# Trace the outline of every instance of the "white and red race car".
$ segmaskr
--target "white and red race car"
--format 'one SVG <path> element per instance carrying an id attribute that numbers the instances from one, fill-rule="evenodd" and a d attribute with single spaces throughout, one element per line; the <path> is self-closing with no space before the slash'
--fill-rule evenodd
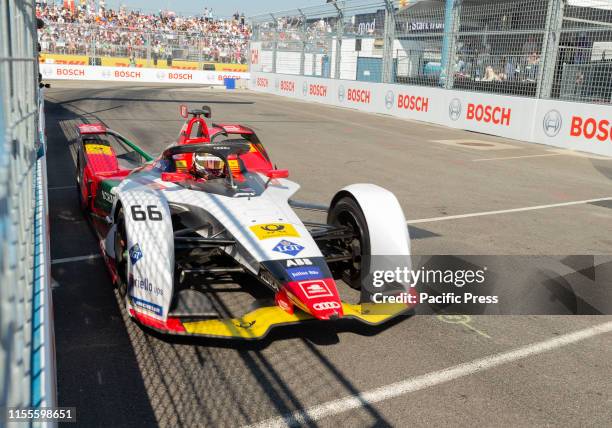
<path id="1" fill-rule="evenodd" d="M 358 290 L 365 275 L 377 268 L 377 256 L 391 255 L 410 269 L 410 237 L 403 212 L 395 196 L 387 190 L 372 184 L 354 184 L 339 190 L 326 207 L 292 201 L 300 186 L 287 179 L 288 172 L 274 167 L 265 149 L 253 131 L 242 125 L 207 125 L 204 117 L 210 117 L 210 108 L 190 111 L 177 142 L 154 159 L 133 143 L 101 124 L 81 124 L 76 178 L 80 203 L 93 225 L 113 280 L 130 316 L 143 325 L 164 333 L 224 338 L 260 339 L 274 326 L 299 323 L 309 320 L 333 320 L 349 317 L 375 326 L 412 309 L 408 304 L 387 305 L 383 311 L 366 310 L 365 302 L 347 303 L 341 299 L 336 280 L 341 279 Z M 236 314 L 215 298 L 215 280 L 237 272 L 250 275 L 260 285 L 246 313 Z M 326 211 L 327 223 L 303 222 L 293 209 Z"/>

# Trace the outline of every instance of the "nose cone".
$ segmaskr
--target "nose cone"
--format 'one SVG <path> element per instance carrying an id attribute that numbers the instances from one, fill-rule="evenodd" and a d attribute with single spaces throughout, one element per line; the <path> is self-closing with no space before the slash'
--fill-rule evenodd
<path id="1" fill-rule="evenodd" d="M 343 310 L 335 282 L 332 278 L 290 282 L 286 284 L 285 289 L 289 297 L 296 305 L 316 318 L 322 320 L 336 319 L 343 316 Z"/>

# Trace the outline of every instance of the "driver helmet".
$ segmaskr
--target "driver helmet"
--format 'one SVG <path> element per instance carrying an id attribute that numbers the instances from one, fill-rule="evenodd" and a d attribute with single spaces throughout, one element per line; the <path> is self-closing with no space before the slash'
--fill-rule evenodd
<path id="1" fill-rule="evenodd" d="M 205 176 L 212 176 L 219 177 L 223 174 L 224 164 L 223 160 L 221 158 L 208 154 L 200 154 L 198 153 L 194 155 L 194 167 L 195 171 L 198 175 Z"/>

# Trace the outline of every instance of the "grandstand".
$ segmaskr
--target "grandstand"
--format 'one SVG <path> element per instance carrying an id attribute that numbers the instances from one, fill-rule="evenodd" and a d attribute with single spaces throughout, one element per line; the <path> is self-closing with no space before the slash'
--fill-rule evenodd
<path id="1" fill-rule="evenodd" d="M 246 71 L 248 43 L 251 33 L 250 28 L 238 14 L 229 19 L 214 18 L 210 15 L 195 17 L 184 17 L 168 11 L 161 11 L 156 14 L 130 10 L 123 7 L 118 10 L 101 7 L 96 10 L 91 4 L 76 8 L 74 4 L 61 6 L 45 4 L 37 5 L 36 15 L 45 21 L 46 27 L 39 35 L 42 61 L 75 64 L 192 69 L 226 71 Z"/>

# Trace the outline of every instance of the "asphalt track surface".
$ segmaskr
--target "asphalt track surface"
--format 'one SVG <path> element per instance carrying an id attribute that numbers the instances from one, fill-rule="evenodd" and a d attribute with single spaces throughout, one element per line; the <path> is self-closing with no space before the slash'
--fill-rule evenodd
<path id="1" fill-rule="evenodd" d="M 71 83 L 54 83 L 46 96 L 52 270 L 60 406 L 76 406 L 80 426 L 236 426 L 274 422 L 270 419 L 383 387 L 374 402 L 361 395 L 353 407 L 332 406 L 332 412 L 304 419 L 287 419 L 314 426 L 609 426 L 612 422 L 612 334 L 608 330 L 562 346 L 547 347 L 539 343 L 610 322 L 611 316 L 478 316 L 457 324 L 444 317 L 416 315 L 373 330 L 344 324 L 317 324 L 276 330 L 260 343 L 241 343 L 198 340 L 169 340 L 143 331 L 121 312 L 93 235 L 78 209 L 74 181 L 74 162 L 71 149 L 78 123 L 102 121 L 155 154 L 176 138 L 183 119 L 178 118 L 178 105 L 211 105 L 215 122 L 243 122 L 255 129 L 279 167 L 290 169 L 291 178 L 302 185 L 298 199 L 327 204 L 337 188 L 356 182 L 372 182 L 388 188 L 398 196 L 408 219 L 419 220 L 412 229 L 414 254 L 492 254 L 497 255 L 612 254 L 612 160 L 555 152 L 551 148 L 381 116 L 305 103 L 244 91 L 230 92 L 200 88 Z M 478 362 L 461 377 L 450 379 L 441 370 L 531 345 L 535 351 L 493 366 Z M 398 395 L 384 396 L 385 386 L 431 373 L 436 381 Z"/>

